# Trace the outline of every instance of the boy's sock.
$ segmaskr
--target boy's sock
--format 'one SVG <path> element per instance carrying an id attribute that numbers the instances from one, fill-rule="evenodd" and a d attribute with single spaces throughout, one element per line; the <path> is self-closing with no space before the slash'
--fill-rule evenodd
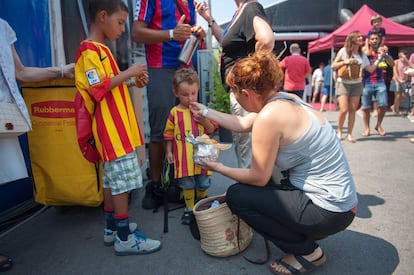
<path id="1" fill-rule="evenodd" d="M 183 189 L 183 194 L 185 202 L 186 208 L 187 209 L 192 210 L 194 206 L 194 189 Z"/>
<path id="2" fill-rule="evenodd" d="M 117 232 L 118 237 L 123 241 L 125 241 L 128 239 L 128 235 L 130 234 L 128 214 L 123 214 L 121 215 L 117 215 L 115 216 Z"/>
<path id="3" fill-rule="evenodd" d="M 207 194 L 207 189 L 205 190 L 201 190 L 197 189 L 196 192 L 196 197 L 198 200 L 201 199 L 206 198 Z"/>
<path id="4" fill-rule="evenodd" d="M 106 228 L 111 230 L 114 231 L 116 230 L 116 223 L 114 215 L 114 211 L 113 208 L 105 207 L 104 210 L 104 215 L 106 223 Z"/>

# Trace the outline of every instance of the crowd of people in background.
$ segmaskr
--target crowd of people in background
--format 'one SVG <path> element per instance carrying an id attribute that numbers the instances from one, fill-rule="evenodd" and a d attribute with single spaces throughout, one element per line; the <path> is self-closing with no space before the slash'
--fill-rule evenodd
<path id="1" fill-rule="evenodd" d="M 414 51 L 410 56 L 405 48 L 398 48 L 398 56 L 394 61 L 386 44 L 386 31 L 382 26 L 382 16 L 375 15 L 370 18 L 371 28 L 365 37 L 357 31 L 351 32 L 347 37 L 343 48 L 337 52 L 331 66 L 327 66 L 322 62 L 313 70 L 312 79 L 312 103 L 320 102 L 320 111 L 325 111 L 325 105 L 328 98 L 334 106 L 331 110 L 339 110 L 337 134 L 339 139 L 353 143 L 357 142 L 352 134 L 356 113 L 362 117 L 364 125 L 362 136 L 366 137 L 371 135 L 369 124 L 371 116 L 377 118 L 374 128 L 380 136 L 386 136 L 386 132 L 382 127 L 382 122 L 387 111 L 391 111 L 391 115 L 407 117 L 410 121 L 414 122 L 413 94 L 414 72 Z M 359 65 L 360 75 L 352 79 L 338 76 L 338 70 L 345 67 Z M 342 138 L 343 125 L 347 117 L 348 121 L 347 135 Z M 393 102 L 389 102 L 389 96 L 393 97 Z M 414 142 L 413 137 L 409 141 Z M 330 89 L 330 93 L 325 92 Z M 322 87 L 320 83 L 324 83 Z"/>

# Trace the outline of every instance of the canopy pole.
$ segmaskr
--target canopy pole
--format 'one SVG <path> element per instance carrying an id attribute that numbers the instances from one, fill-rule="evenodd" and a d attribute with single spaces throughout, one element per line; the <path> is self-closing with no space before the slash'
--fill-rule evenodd
<path id="1" fill-rule="evenodd" d="M 208 27 L 207 38 L 208 61 L 208 77 L 209 79 L 208 84 L 209 93 L 211 93 L 213 91 L 214 87 L 214 78 L 213 59 L 213 55 L 212 40 L 213 42 L 212 36 L 213 36 L 211 27 Z M 210 10 L 210 14 L 212 14 L 212 9 L 211 0 L 208 0 L 208 6 Z"/>
<path id="2" fill-rule="evenodd" d="M 62 17 L 61 12 L 61 6 L 60 1 L 55 1 L 49 0 L 48 3 L 49 8 L 50 28 L 50 32 L 51 38 L 50 38 L 52 53 L 52 66 L 59 66 L 62 64 L 66 64 L 66 59 L 64 50 L 63 37 Z"/>
<path id="3" fill-rule="evenodd" d="M 332 104 L 333 86 L 333 72 L 332 65 L 334 53 L 334 47 L 331 47 L 331 52 L 330 63 L 330 77 L 331 75 L 329 82 L 330 80 L 330 85 L 329 90 L 330 88 L 329 95 L 330 93 L 329 99 L 330 111 L 332 111 Z M 336 107 L 336 105 L 334 109 L 335 111 Z"/>

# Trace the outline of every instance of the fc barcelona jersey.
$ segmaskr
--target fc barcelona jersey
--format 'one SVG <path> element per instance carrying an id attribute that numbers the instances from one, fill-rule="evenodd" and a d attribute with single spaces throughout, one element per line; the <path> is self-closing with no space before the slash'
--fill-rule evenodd
<path id="1" fill-rule="evenodd" d="M 181 16 L 181 11 L 175 6 L 177 1 L 186 17 L 185 23 L 194 26 L 196 22 L 196 13 L 193 0 L 137 0 L 136 4 L 134 20 L 143 21 L 148 25 L 148 28 L 156 30 L 167 30 L 174 29 Z M 179 53 L 184 42 L 172 41 L 149 44 L 145 44 L 147 62 L 148 68 L 179 68 L 181 65 L 178 60 Z"/>
<path id="2" fill-rule="evenodd" d="M 164 135 L 164 140 L 173 142 L 174 165 L 175 169 L 175 178 L 180 178 L 188 176 L 192 176 L 201 174 L 206 175 L 211 175 L 211 172 L 196 166 L 193 160 L 193 144 L 186 142 L 186 138 L 192 134 L 195 137 L 200 136 L 206 133 L 204 126 L 195 121 L 189 108 L 185 109 L 174 106 L 171 110 L 165 126 Z"/>
<path id="3" fill-rule="evenodd" d="M 366 70 L 364 72 L 364 84 L 377 84 L 384 83 L 384 69 L 380 68 L 377 67 L 374 72 L 370 73 Z M 373 64 L 377 59 L 378 55 L 377 52 L 373 51 L 372 51 L 371 55 L 368 56 L 368 58 L 371 64 Z"/>
<path id="4" fill-rule="evenodd" d="M 127 86 L 123 83 L 109 91 L 109 86 L 112 78 L 120 72 L 117 63 L 109 49 L 106 45 L 96 42 L 86 40 L 81 43 L 76 56 L 75 75 L 75 82 L 78 90 L 88 92 L 96 101 L 92 128 L 97 148 L 104 162 L 105 161 L 113 160 L 134 151 L 136 147 L 142 145 L 143 141 L 130 95 Z"/>

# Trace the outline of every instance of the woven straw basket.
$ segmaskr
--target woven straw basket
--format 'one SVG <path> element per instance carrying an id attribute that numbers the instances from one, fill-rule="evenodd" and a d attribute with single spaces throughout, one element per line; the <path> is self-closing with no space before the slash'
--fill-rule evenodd
<path id="1" fill-rule="evenodd" d="M 193 213 L 194 213 L 200 233 L 201 249 L 207 254 L 218 257 L 227 257 L 241 252 L 247 248 L 252 241 L 253 233 L 251 227 L 231 212 L 225 201 L 225 194 L 221 195 L 215 196 L 200 200 L 194 207 Z M 213 208 L 210 208 L 211 204 L 215 199 L 221 204 Z"/>

